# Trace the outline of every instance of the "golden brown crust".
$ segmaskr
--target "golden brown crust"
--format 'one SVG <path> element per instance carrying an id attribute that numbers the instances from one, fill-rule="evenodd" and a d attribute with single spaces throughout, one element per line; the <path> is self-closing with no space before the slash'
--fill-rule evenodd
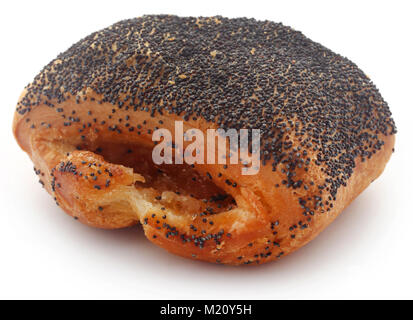
<path id="1" fill-rule="evenodd" d="M 239 264 L 254 259 L 258 252 L 260 262 L 271 261 L 281 254 L 286 255 L 305 244 L 315 237 L 360 193 L 374 180 L 380 175 L 391 155 L 394 144 L 394 135 L 383 136 L 384 146 L 369 159 L 363 162 L 359 159 L 346 187 L 339 189 L 333 209 L 328 212 L 313 217 L 312 223 L 308 223 L 306 228 L 299 228 L 291 232 L 290 228 L 302 219 L 302 209 L 296 199 L 301 195 L 299 190 L 291 190 L 281 185 L 283 177 L 279 174 L 272 172 L 269 166 L 263 166 L 256 176 L 244 176 L 240 174 L 240 166 L 233 165 L 224 170 L 222 165 L 197 165 L 198 172 L 208 172 L 216 178 L 221 172 L 223 179 L 216 179 L 215 183 L 236 199 L 239 212 L 223 213 L 208 217 L 207 227 L 200 216 L 195 219 L 190 215 L 180 220 L 171 218 L 162 219 L 164 212 L 155 207 L 141 215 L 133 203 L 136 195 L 131 189 L 135 189 L 134 183 L 143 177 L 124 166 L 109 163 L 100 156 L 89 151 L 77 151 L 75 145 L 79 143 L 78 126 L 65 127 L 57 117 L 47 119 L 55 125 L 51 128 L 30 129 L 25 120 L 29 115 L 33 122 L 38 123 L 46 118 L 47 106 L 40 106 L 24 118 L 16 113 L 13 128 L 17 141 L 31 157 L 36 167 L 45 176 L 41 177 L 47 191 L 53 195 L 63 210 L 83 223 L 96 227 L 109 229 L 126 227 L 141 222 L 148 239 L 171 252 L 185 257 L 229 264 Z M 178 231 L 179 235 L 188 234 L 190 224 L 222 239 L 219 245 L 213 241 L 207 241 L 203 248 L 196 246 L 191 242 L 183 242 L 180 236 L 165 237 L 165 233 Z M 174 117 L 148 117 L 146 112 L 137 112 L 130 115 L 130 121 L 142 122 L 143 118 L 149 122 L 148 127 L 162 119 L 166 128 L 173 130 Z M 96 129 L 104 131 L 98 120 L 85 134 L 91 146 L 99 139 L 115 141 L 119 139 L 119 135 L 104 132 L 98 137 L 93 134 Z M 124 132 L 120 140 L 141 144 L 144 139 L 150 140 L 152 135 L 142 132 L 141 136 Z M 325 178 L 319 170 L 319 166 L 313 165 L 305 174 L 313 179 L 315 186 L 322 184 Z M 87 117 L 86 109 L 70 100 L 62 104 L 63 108 L 76 111 L 77 116 Z M 110 104 L 95 106 L 89 102 L 88 109 L 95 110 L 108 110 L 99 114 L 99 119 L 105 119 L 111 112 L 112 108 Z M 196 122 L 189 120 L 185 126 L 206 129 L 201 119 Z M 232 227 L 241 215 L 249 217 L 243 226 Z M 174 230 L 156 229 L 163 223 L 173 225 Z M 234 188 L 225 183 L 226 178 L 237 182 L 238 187 Z M 98 180 L 84 179 L 92 172 L 98 176 Z M 110 186 L 105 188 L 106 180 L 110 180 Z M 83 175 L 73 175 L 73 170 Z M 210 220 L 214 223 L 213 228 L 209 224 Z M 104 175 L 97 175 L 99 169 Z M 150 201 L 155 202 L 155 194 Z M 271 256 L 265 256 L 267 252 L 271 252 Z M 281 186 L 275 189 L 275 183 Z M 94 186 L 101 186 L 100 191 Z"/>
<path id="2" fill-rule="evenodd" d="M 169 129 L 173 136 L 175 120 L 184 120 L 184 129 L 197 128 L 205 133 L 208 128 L 217 129 L 221 124 L 209 120 L 204 116 L 186 118 L 178 112 L 149 112 L 144 107 L 133 110 L 124 106 L 115 109 L 114 104 L 103 100 L 105 95 L 87 87 L 78 91 L 82 95 L 66 93 L 64 100 L 39 93 L 37 102 L 30 105 L 27 101 L 37 85 L 36 81 L 21 95 L 13 123 L 13 132 L 21 148 L 29 154 L 47 191 L 52 194 L 63 210 L 83 223 L 100 228 L 120 228 L 141 223 L 149 240 L 171 252 L 185 257 L 228 264 L 264 263 L 288 254 L 307 243 L 316 236 L 359 194 L 380 175 L 391 155 L 394 144 L 394 132 L 390 130 L 373 129 L 374 125 L 364 125 L 386 116 L 389 124 L 393 122 L 385 110 L 375 91 L 369 97 L 373 112 L 347 110 L 352 115 L 363 112 L 363 117 L 357 120 L 364 126 L 353 130 L 354 136 L 339 127 L 334 131 L 334 125 L 325 129 L 326 141 L 315 139 L 319 132 L 297 130 L 306 123 L 300 112 L 280 115 L 297 135 L 276 127 L 283 143 L 278 155 L 284 159 L 271 166 L 265 158 L 257 175 L 241 175 L 241 165 L 195 164 L 194 173 L 198 182 L 192 186 L 194 195 L 189 193 L 191 188 L 176 180 L 182 172 L 169 172 L 171 179 L 153 177 L 153 168 L 142 169 L 147 163 L 142 152 L 152 147 L 152 132 L 159 127 Z M 342 119 L 340 125 L 351 127 L 351 118 L 326 107 L 325 114 L 315 113 L 309 119 L 319 121 L 332 117 L 326 124 Z M 207 200 L 218 191 L 226 194 L 220 205 Z M 60 65 L 65 60 L 57 59 L 51 66 Z M 336 147 L 324 151 L 323 144 Z M 345 96 L 362 94 L 359 90 Z M 274 115 L 274 122 L 266 122 L 271 126 L 277 122 Z M 294 161 L 295 154 L 303 162 Z M 331 154 L 345 145 L 337 154 Z M 286 109 L 291 108 L 283 99 Z M 309 108 L 308 115 L 315 111 Z M 48 86 L 46 81 L 41 87 Z M 296 150 L 289 156 L 290 150 Z"/>

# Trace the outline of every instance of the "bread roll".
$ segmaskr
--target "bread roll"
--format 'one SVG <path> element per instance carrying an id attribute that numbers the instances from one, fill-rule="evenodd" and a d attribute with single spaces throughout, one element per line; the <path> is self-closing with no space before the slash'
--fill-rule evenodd
<path id="1" fill-rule="evenodd" d="M 393 150 L 396 129 L 387 104 L 369 78 L 351 61 L 308 39 L 301 33 L 278 23 L 250 19 L 202 18 L 153 15 L 122 21 L 82 39 L 47 65 L 24 90 L 18 102 L 13 124 L 14 135 L 21 148 L 30 156 L 41 183 L 65 212 L 81 222 L 94 227 L 112 229 L 141 224 L 149 240 L 175 254 L 189 258 L 226 264 L 261 264 L 287 255 L 316 237 L 344 208 L 381 174 Z M 195 128 L 206 134 L 208 129 L 260 129 L 260 167 L 257 175 L 242 175 L 243 164 L 155 164 L 151 157 L 154 146 L 151 135 L 159 128 L 169 129 L 174 137 L 176 121 L 183 121 L 184 130 Z"/>

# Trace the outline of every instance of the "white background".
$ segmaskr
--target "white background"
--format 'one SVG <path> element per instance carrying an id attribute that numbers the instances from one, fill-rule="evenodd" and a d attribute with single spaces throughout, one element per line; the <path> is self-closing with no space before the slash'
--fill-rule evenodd
<path id="1" fill-rule="evenodd" d="M 323 2 L 301 1 L 198 1 L 77 1 L 0 1 L 1 47 L 0 54 L 1 129 L 0 230 L 0 298 L 159 298 L 230 299 L 413 298 L 413 211 L 412 207 L 413 87 L 412 5 L 410 1 L 327 1 Z M 186 260 L 169 254 L 147 241 L 139 227 L 115 231 L 92 229 L 77 222 L 62 212 L 38 183 L 29 159 L 17 146 L 11 132 L 12 118 L 18 96 L 25 85 L 55 56 L 86 35 L 120 20 L 151 13 L 165 13 L 196 16 L 221 15 L 231 17 L 245 16 L 282 22 L 299 30 L 312 39 L 351 59 L 371 77 L 390 106 L 399 130 L 396 141 L 396 150 L 383 175 L 346 209 L 341 216 L 315 240 L 295 253 L 275 263 L 250 267 L 228 267 Z"/>

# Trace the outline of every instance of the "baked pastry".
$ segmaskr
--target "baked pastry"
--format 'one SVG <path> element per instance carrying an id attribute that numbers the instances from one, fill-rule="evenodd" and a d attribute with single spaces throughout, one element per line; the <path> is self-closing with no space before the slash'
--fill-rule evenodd
<path id="1" fill-rule="evenodd" d="M 281 24 L 251 19 L 201 18 L 155 15 L 122 21 L 82 39 L 47 65 L 24 90 L 18 102 L 13 125 L 13 132 L 21 148 L 30 155 L 41 183 L 66 213 L 90 226 L 111 229 L 141 224 L 149 240 L 173 253 L 190 258 L 227 264 L 254 264 L 267 262 L 289 254 L 315 237 L 359 194 L 381 174 L 393 150 L 396 129 L 387 104 L 369 78 L 351 61 L 308 39 L 303 34 Z M 242 164 L 155 164 L 151 157 L 153 146 L 152 133 L 160 127 L 174 132 L 174 121 L 183 121 L 184 129 L 195 128 L 204 133 L 209 129 L 260 129 L 260 169 L 256 175 L 241 175 Z"/>

